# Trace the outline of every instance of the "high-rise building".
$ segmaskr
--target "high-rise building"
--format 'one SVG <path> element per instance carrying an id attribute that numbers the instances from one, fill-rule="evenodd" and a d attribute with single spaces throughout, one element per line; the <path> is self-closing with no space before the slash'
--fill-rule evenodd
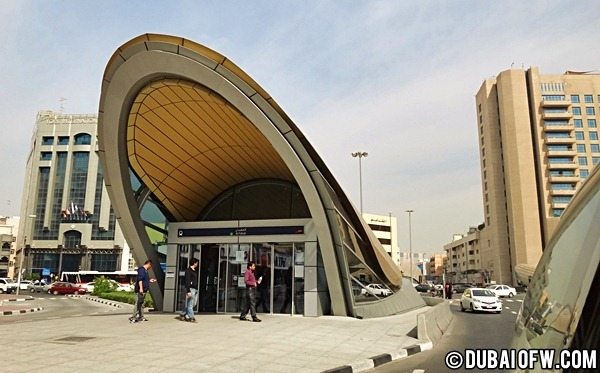
<path id="1" fill-rule="evenodd" d="M 597 126 L 600 95 L 600 73 L 569 72 L 561 75 L 541 75 L 536 67 L 527 70 L 511 69 L 485 81 L 476 96 L 476 105 L 482 178 L 485 228 L 481 235 L 483 268 L 490 271 L 491 279 L 501 282 L 527 282 L 526 278 L 516 276 L 535 267 L 557 224 L 559 218 L 578 188 L 594 166 L 600 162 L 600 145 Z"/>
<path id="2" fill-rule="evenodd" d="M 41 110 L 37 116 L 31 147 L 27 162 L 18 239 L 18 255 L 25 254 L 13 262 L 16 268 L 22 263 L 26 273 L 52 274 L 57 275 L 65 271 L 93 270 L 104 271 L 129 270 L 130 264 L 130 253 L 116 220 L 105 186 L 102 169 L 97 154 L 97 115 L 64 114 Z"/>

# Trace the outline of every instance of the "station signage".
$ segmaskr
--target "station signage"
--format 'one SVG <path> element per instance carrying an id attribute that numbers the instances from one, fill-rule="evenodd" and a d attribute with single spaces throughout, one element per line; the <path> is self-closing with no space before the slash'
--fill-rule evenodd
<path id="1" fill-rule="evenodd" d="M 269 235 L 281 235 L 300 234 L 304 234 L 304 226 L 265 226 L 261 227 L 241 227 L 219 228 L 200 228 L 178 229 L 177 237 L 197 237 L 220 236 L 246 236 Z"/>

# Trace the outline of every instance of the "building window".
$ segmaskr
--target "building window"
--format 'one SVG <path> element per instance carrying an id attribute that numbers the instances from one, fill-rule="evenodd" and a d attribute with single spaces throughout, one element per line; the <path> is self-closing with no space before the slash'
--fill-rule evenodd
<path id="1" fill-rule="evenodd" d="M 50 136 L 45 136 L 43 137 L 42 138 L 42 145 L 53 145 L 54 141 L 54 137 Z"/>
<path id="2" fill-rule="evenodd" d="M 596 128 L 597 126 L 596 119 L 588 119 L 587 122 L 589 128 Z"/>
<path id="3" fill-rule="evenodd" d="M 566 120 L 545 120 L 544 123 L 547 126 L 566 126 L 568 125 L 568 121 Z"/>
<path id="4" fill-rule="evenodd" d="M 546 134 L 547 138 L 570 138 L 571 136 L 569 132 L 550 132 Z"/>
<path id="5" fill-rule="evenodd" d="M 52 158 L 52 152 L 41 152 L 41 155 L 40 160 L 46 161 L 47 160 L 51 160 Z"/>
<path id="6" fill-rule="evenodd" d="M 549 159 L 549 163 L 552 164 L 569 164 L 573 162 L 573 160 L 569 157 L 550 157 Z"/>
<path id="7" fill-rule="evenodd" d="M 592 157 L 592 163 L 594 166 L 598 164 L 599 162 L 600 164 L 600 157 Z"/>
<path id="8" fill-rule="evenodd" d="M 91 262 L 90 269 L 97 271 L 117 271 L 117 260 L 118 254 L 91 254 Z"/>
<path id="9" fill-rule="evenodd" d="M 72 155 L 71 176 L 71 180 L 69 194 L 69 199 L 67 203 L 72 210 L 71 213 L 77 213 L 79 217 L 84 217 L 84 221 L 88 222 L 87 219 L 88 214 L 84 210 L 85 198 L 86 194 L 89 159 L 89 152 L 74 152 Z"/>
<path id="10" fill-rule="evenodd" d="M 577 128 L 583 128 L 583 124 L 581 119 L 574 119 L 574 126 Z"/>
<path id="11" fill-rule="evenodd" d="M 574 103 L 579 103 L 580 101 L 579 95 L 571 95 L 571 102 Z"/>
<path id="12" fill-rule="evenodd" d="M 552 198 L 552 202 L 555 203 L 568 203 L 571 201 L 572 197 L 573 196 L 553 196 Z"/>
<path id="13" fill-rule="evenodd" d="M 581 131 L 576 131 L 575 133 L 576 137 L 576 140 L 584 140 L 584 133 Z"/>
<path id="14" fill-rule="evenodd" d="M 599 153 L 600 151 L 600 145 L 598 144 L 591 144 L 590 147 L 592 149 L 590 149 L 592 153 Z"/>
<path id="15" fill-rule="evenodd" d="M 567 110 L 562 108 L 548 108 L 543 110 L 544 114 L 566 114 L 567 112 Z"/>
<path id="16" fill-rule="evenodd" d="M 580 177 L 584 179 L 588 177 L 589 173 L 590 172 L 586 169 L 580 169 Z"/>
<path id="17" fill-rule="evenodd" d="M 83 134 L 78 134 L 74 136 L 75 145 L 90 145 L 91 143 L 91 137 L 90 135 L 86 133 L 81 133 Z"/>
<path id="18" fill-rule="evenodd" d="M 57 145 L 68 145 L 69 143 L 69 136 L 59 136 Z"/>
<path id="19" fill-rule="evenodd" d="M 586 107 L 586 114 L 589 115 L 595 115 L 595 108 L 593 107 Z"/>
<path id="20" fill-rule="evenodd" d="M 565 96 L 563 95 L 542 95 L 542 99 L 545 101 L 563 101 L 565 100 Z"/>
<path id="21" fill-rule="evenodd" d="M 587 103 L 593 103 L 593 95 L 586 95 L 588 94 L 584 95 L 584 102 Z"/>
<path id="22" fill-rule="evenodd" d="M 572 110 L 572 114 L 575 115 L 581 115 L 581 108 L 579 107 L 573 107 Z"/>
<path id="23" fill-rule="evenodd" d="M 554 217 L 560 217 L 562 214 L 564 210 L 565 209 L 555 208 L 552 211 L 553 218 Z"/>
<path id="24" fill-rule="evenodd" d="M 583 165 L 584 166 L 588 164 L 587 161 L 587 157 L 578 157 L 578 163 L 579 165 Z"/>
<path id="25" fill-rule="evenodd" d="M 577 144 L 577 152 L 580 153 L 585 153 L 586 151 L 585 144 Z"/>
<path id="26" fill-rule="evenodd" d="M 598 132 L 596 131 L 591 131 L 590 130 L 589 135 L 590 140 L 598 140 Z"/>
<path id="27" fill-rule="evenodd" d="M 551 145 L 547 145 L 548 152 L 549 151 L 570 151 L 571 149 L 569 145 L 563 145 L 549 144 Z"/>
<path id="28" fill-rule="evenodd" d="M 575 175 L 573 170 L 551 170 L 550 172 L 550 176 L 573 176 Z"/>
<path id="29" fill-rule="evenodd" d="M 552 183 L 551 186 L 551 190 L 573 190 L 575 189 L 575 185 L 570 183 Z"/>
<path id="30" fill-rule="evenodd" d="M 81 239 L 82 235 L 79 231 L 71 230 L 64 233 L 64 242 L 63 244 L 65 248 L 70 249 L 78 248 L 81 244 Z"/>

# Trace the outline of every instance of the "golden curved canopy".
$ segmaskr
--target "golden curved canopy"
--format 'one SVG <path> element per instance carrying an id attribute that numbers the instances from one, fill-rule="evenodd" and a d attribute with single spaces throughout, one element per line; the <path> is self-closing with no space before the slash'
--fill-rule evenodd
<path id="1" fill-rule="evenodd" d="M 170 79 L 161 79 L 144 87 L 134 100 L 129 115 L 127 130 L 127 152 L 131 167 L 142 181 L 173 215 L 179 221 L 194 221 L 205 206 L 217 196 L 231 186 L 254 179 L 271 178 L 294 181 L 292 174 L 268 140 L 251 122 L 221 96 L 201 85 L 182 80 Z"/>

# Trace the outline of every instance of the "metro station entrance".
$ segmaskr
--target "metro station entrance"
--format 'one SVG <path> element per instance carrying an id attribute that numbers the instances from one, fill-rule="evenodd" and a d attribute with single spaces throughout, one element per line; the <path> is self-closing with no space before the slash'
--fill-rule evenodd
<path id="1" fill-rule="evenodd" d="M 218 313 L 240 313 L 245 305 L 245 297 L 246 287 L 244 281 L 244 275 L 249 261 L 254 261 L 256 265 L 255 276 L 263 278 L 257 289 L 257 313 L 304 315 L 305 243 L 301 240 L 306 238 L 303 231 L 298 235 L 299 243 L 292 240 L 281 242 L 255 242 L 252 236 L 233 237 L 236 243 L 231 243 L 232 237 L 203 237 L 197 240 L 205 242 L 189 244 L 178 244 L 172 248 L 176 250 L 175 271 L 170 272 L 174 279 L 174 311 L 181 311 L 185 304 L 186 291 L 184 285 L 185 270 L 189 267 L 190 259 L 195 258 L 200 260 L 198 279 L 198 301 L 195 307 L 195 312 Z M 289 238 L 289 236 L 269 237 L 270 239 Z"/>

